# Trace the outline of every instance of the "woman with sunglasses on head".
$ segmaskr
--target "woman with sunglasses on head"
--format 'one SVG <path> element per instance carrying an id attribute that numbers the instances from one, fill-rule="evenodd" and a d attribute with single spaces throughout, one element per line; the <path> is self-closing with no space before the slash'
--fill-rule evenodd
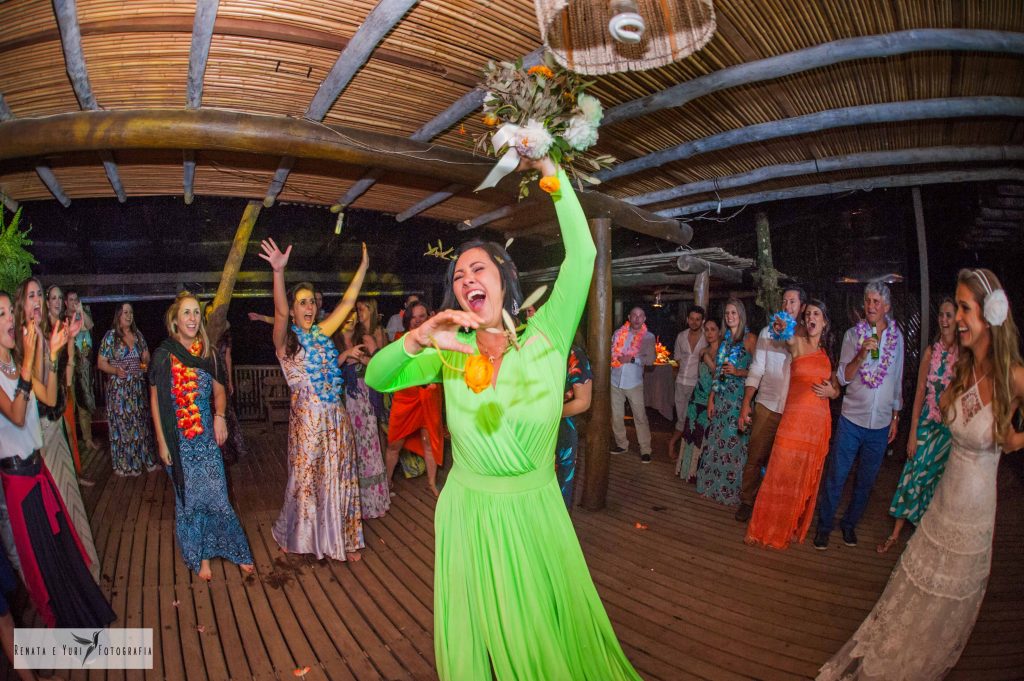
<path id="1" fill-rule="evenodd" d="M 1013 427 L 1012 416 L 1024 400 L 1024 367 L 1019 350 L 1019 335 L 1000 282 L 989 269 L 961 269 L 957 279 L 955 321 L 961 348 L 953 379 L 941 397 L 939 405 L 953 441 L 946 468 L 930 504 L 875 607 L 844 647 L 820 670 L 818 681 L 858 679 L 910 679 L 917 681 L 943 678 L 958 660 L 970 636 L 983 600 L 990 571 L 996 506 L 996 475 L 1002 453 L 1024 448 L 1024 434 Z"/>

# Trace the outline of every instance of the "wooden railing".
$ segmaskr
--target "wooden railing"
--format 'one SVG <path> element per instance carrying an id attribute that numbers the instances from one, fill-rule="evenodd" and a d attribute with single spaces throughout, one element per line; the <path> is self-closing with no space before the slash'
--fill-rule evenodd
<path id="1" fill-rule="evenodd" d="M 260 420 L 265 418 L 265 413 L 263 395 L 263 378 L 270 376 L 282 376 L 282 371 L 279 365 L 235 365 L 234 370 L 235 402 L 238 418 L 243 421 L 250 420 Z"/>

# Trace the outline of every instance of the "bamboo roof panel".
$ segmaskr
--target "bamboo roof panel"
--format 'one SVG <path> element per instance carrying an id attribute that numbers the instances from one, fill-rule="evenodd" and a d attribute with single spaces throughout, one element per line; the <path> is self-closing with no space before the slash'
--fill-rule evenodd
<path id="1" fill-rule="evenodd" d="M 183 33 L 163 34 L 131 33 L 83 37 L 82 43 L 93 92 L 100 106 L 109 109 L 184 107 L 187 97 L 186 93 L 191 36 Z"/>
<path id="2" fill-rule="evenodd" d="M 43 43 L 7 51 L 0 51 L 0 91 L 14 114 L 20 118 L 56 114 L 80 109 L 65 70 L 61 45 L 58 39 Z M 0 13 L 5 11 L 0 4 Z M 5 22 L 0 19 L 0 26 Z"/>

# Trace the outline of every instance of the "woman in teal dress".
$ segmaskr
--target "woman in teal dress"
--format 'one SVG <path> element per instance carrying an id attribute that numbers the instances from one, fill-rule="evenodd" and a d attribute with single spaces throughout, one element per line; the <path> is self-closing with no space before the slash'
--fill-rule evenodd
<path id="1" fill-rule="evenodd" d="M 707 412 L 707 403 L 711 389 L 712 373 L 721 339 L 719 323 L 713 319 L 707 319 L 704 323 L 704 332 L 707 345 L 701 354 L 698 372 L 698 380 L 687 407 L 687 418 L 682 434 L 680 449 L 677 455 L 677 475 L 688 482 L 695 483 L 698 466 L 706 437 L 709 420 Z"/>
<path id="2" fill-rule="evenodd" d="M 639 678 L 622 651 L 591 578 L 556 480 L 554 457 L 570 345 L 585 303 L 596 253 L 585 218 L 564 171 L 557 171 L 561 189 L 552 193 L 567 252 L 549 300 L 527 322 L 525 330 L 514 340 L 503 332 L 502 311 L 515 315 L 522 300 L 514 265 L 501 245 L 479 242 L 465 244 L 449 270 L 444 310 L 378 353 L 367 367 L 366 384 L 384 392 L 439 381 L 444 385 L 448 422 L 452 438 L 453 465 L 435 508 L 434 652 L 441 680 L 565 679 L 603 681 Z M 555 166 L 547 159 L 534 164 L 546 176 L 555 175 Z"/>
<path id="3" fill-rule="evenodd" d="M 743 468 L 746 462 L 749 433 L 738 429 L 739 416 L 744 390 L 744 382 L 756 343 L 756 337 L 746 330 L 746 313 L 743 302 L 731 297 L 726 303 L 724 317 L 725 335 L 716 356 L 716 366 L 707 411 L 710 421 L 703 457 L 697 475 L 697 492 L 713 501 L 729 506 L 738 506 Z"/>
<path id="4" fill-rule="evenodd" d="M 916 526 L 927 509 L 946 464 L 952 444 L 949 428 L 944 424 L 939 404 L 942 392 L 950 383 L 959 354 L 954 319 L 956 311 L 953 301 L 947 297 L 940 304 L 937 319 L 939 330 L 938 337 L 921 359 L 911 422 L 917 424 L 916 437 L 908 437 L 907 460 L 889 510 L 895 521 L 891 534 L 875 548 L 880 553 L 885 553 L 897 543 L 903 526 L 908 521 Z"/>

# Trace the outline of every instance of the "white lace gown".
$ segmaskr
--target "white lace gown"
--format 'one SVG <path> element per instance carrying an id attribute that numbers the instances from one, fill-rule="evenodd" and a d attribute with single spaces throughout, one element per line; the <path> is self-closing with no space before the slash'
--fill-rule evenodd
<path id="1" fill-rule="evenodd" d="M 893 572 L 882 596 L 866 619 L 839 652 L 820 669 L 817 681 L 885 680 L 890 681 L 924 681 L 943 678 L 957 662 L 969 638 L 983 600 L 990 571 L 996 503 L 996 477 L 1001 450 L 994 442 L 992 405 L 983 405 L 976 386 L 964 393 L 952 408 L 949 420 L 953 443 L 946 469 L 932 501 Z"/>

